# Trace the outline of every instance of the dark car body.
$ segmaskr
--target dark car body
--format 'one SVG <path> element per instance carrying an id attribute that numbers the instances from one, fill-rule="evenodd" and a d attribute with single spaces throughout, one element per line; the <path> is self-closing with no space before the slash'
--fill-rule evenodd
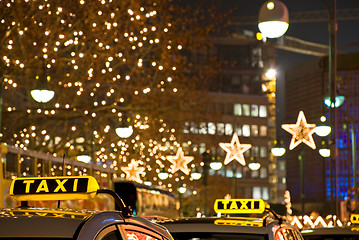
<path id="1" fill-rule="evenodd" d="M 359 226 L 345 226 L 339 227 L 335 226 L 337 227 L 326 227 L 303 230 L 301 232 L 305 240 L 350 240 L 355 239 L 359 240 Z"/>
<path id="2" fill-rule="evenodd" d="M 15 239 L 19 240 L 24 239 L 78 239 L 82 240 L 97 239 L 116 240 L 114 239 L 129 240 L 137 239 L 156 240 L 172 240 L 172 237 L 164 227 L 154 223 L 144 218 L 132 215 L 131 211 L 124 205 L 120 198 L 115 199 L 118 207 L 117 210 L 105 211 L 77 209 L 45 208 L 30 207 L 29 201 L 53 200 L 57 198 L 63 200 L 76 200 L 87 199 L 100 193 L 116 194 L 109 190 L 98 189 L 98 185 L 95 179 L 91 177 L 49 177 L 45 178 L 19 178 L 14 180 L 11 188 L 10 193 L 14 199 L 21 202 L 20 207 L 0 209 L 0 239 Z"/>
<path id="3" fill-rule="evenodd" d="M 302 239 L 301 235 L 299 231 L 286 222 L 280 223 L 274 220 L 270 220 L 263 218 L 239 217 L 233 218 L 235 217 L 208 217 L 206 218 L 185 218 L 161 220 L 155 221 L 158 223 L 167 228 L 175 240 L 221 239 L 225 240 L 238 239 L 249 239 L 254 240 L 277 239 L 286 240 L 284 239 L 298 240 Z"/>

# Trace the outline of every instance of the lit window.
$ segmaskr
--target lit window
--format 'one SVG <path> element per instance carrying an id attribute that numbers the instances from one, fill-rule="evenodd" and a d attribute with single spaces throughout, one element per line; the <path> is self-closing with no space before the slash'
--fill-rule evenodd
<path id="1" fill-rule="evenodd" d="M 261 191 L 261 187 L 253 187 L 253 196 L 252 194 L 253 199 L 261 199 L 262 197 Z"/>
<path id="2" fill-rule="evenodd" d="M 199 134 L 207 134 L 207 126 L 205 122 L 201 122 L 199 126 Z"/>
<path id="3" fill-rule="evenodd" d="M 242 178 L 242 167 L 236 167 L 235 170 L 235 177 L 238 178 Z"/>
<path id="4" fill-rule="evenodd" d="M 243 112 L 243 115 L 246 116 L 250 116 L 250 106 L 247 104 L 243 104 L 242 108 Z"/>
<path id="5" fill-rule="evenodd" d="M 268 154 L 267 149 L 267 147 L 265 146 L 261 146 L 260 149 L 260 153 L 259 153 L 261 158 L 266 158 L 267 156 L 267 152 Z"/>
<path id="6" fill-rule="evenodd" d="M 230 177 L 229 178 L 233 177 L 233 171 L 229 169 L 226 169 L 226 177 Z"/>
<path id="7" fill-rule="evenodd" d="M 249 137 L 250 135 L 250 126 L 245 124 L 245 125 L 242 126 L 242 135 L 246 137 Z"/>
<path id="8" fill-rule="evenodd" d="M 190 132 L 196 134 L 198 133 L 198 129 L 195 123 L 193 122 L 191 123 Z"/>
<path id="9" fill-rule="evenodd" d="M 238 135 L 239 136 L 243 135 L 242 134 L 242 126 L 240 125 L 235 125 L 235 131 Z"/>
<path id="10" fill-rule="evenodd" d="M 252 198 L 257 199 L 269 200 L 269 191 L 268 187 L 253 187 L 252 190 L 253 191 L 252 194 Z"/>
<path id="11" fill-rule="evenodd" d="M 278 161 L 279 169 L 280 170 L 285 170 L 285 161 Z"/>
<path id="12" fill-rule="evenodd" d="M 233 128 L 232 124 L 228 123 L 226 123 L 225 126 L 225 135 L 232 135 L 233 133 Z"/>
<path id="13" fill-rule="evenodd" d="M 262 105 L 260 106 L 259 107 L 259 117 L 267 117 L 267 106 Z"/>
<path id="14" fill-rule="evenodd" d="M 259 134 L 262 138 L 263 137 L 267 136 L 267 126 L 262 125 L 261 127 L 260 125 Z"/>
<path id="15" fill-rule="evenodd" d="M 262 199 L 266 201 L 267 200 L 269 200 L 269 191 L 268 187 L 263 187 L 262 190 Z"/>
<path id="16" fill-rule="evenodd" d="M 282 184 L 286 184 L 286 178 L 284 176 L 281 180 Z"/>
<path id="17" fill-rule="evenodd" d="M 251 125 L 251 135 L 254 136 L 258 136 L 259 131 L 258 130 L 258 126 L 256 125 Z"/>
<path id="18" fill-rule="evenodd" d="M 216 127 L 215 123 L 211 122 L 209 122 L 208 125 L 208 134 L 214 135 L 216 132 Z"/>
<path id="19" fill-rule="evenodd" d="M 234 104 L 234 115 L 241 116 L 242 114 L 242 108 L 241 104 Z"/>
<path id="20" fill-rule="evenodd" d="M 251 105 L 251 116 L 254 117 L 258 117 L 258 105 Z"/>
<path id="21" fill-rule="evenodd" d="M 252 170 L 251 173 L 251 177 L 254 178 L 258 178 L 259 176 L 259 171 L 257 170 Z"/>
<path id="22" fill-rule="evenodd" d="M 219 135 L 223 135 L 225 132 L 225 127 L 224 123 L 217 123 L 217 134 Z"/>

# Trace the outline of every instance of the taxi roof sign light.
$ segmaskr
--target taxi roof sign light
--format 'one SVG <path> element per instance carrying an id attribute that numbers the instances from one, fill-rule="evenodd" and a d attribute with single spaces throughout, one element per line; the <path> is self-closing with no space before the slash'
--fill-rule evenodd
<path id="1" fill-rule="evenodd" d="M 10 196 L 16 201 L 37 201 L 60 200 L 72 200 L 87 199 L 94 198 L 99 190 L 99 186 L 95 178 L 91 176 L 72 176 L 68 177 L 33 177 L 17 178 L 12 181 L 10 189 Z"/>
<path id="2" fill-rule="evenodd" d="M 352 214 L 350 217 L 350 222 L 353 224 L 359 224 L 359 214 Z"/>
<path id="3" fill-rule="evenodd" d="M 239 214 L 258 213 L 262 213 L 265 211 L 266 207 L 266 203 L 261 199 L 217 199 L 214 204 L 214 210 L 216 213 L 227 214 Z"/>

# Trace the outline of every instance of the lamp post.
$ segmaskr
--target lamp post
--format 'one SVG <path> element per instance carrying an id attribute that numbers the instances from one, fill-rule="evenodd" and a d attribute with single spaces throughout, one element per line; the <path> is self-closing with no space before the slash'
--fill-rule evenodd
<path id="1" fill-rule="evenodd" d="M 327 0 L 322 0 L 326 7 L 328 11 L 329 21 L 329 45 L 330 45 L 328 57 L 329 63 L 329 71 L 328 75 L 329 83 L 329 92 L 330 100 L 329 115 L 331 124 L 333 131 L 331 136 L 330 147 L 332 153 L 330 157 L 330 171 L 331 175 L 330 179 L 333 179 L 332 172 L 333 171 L 335 172 L 334 179 L 335 179 L 333 184 L 331 184 L 332 189 L 334 185 L 335 190 L 331 192 L 332 197 L 335 198 L 335 209 L 337 216 L 339 213 L 338 199 L 337 180 L 337 165 L 336 161 L 337 157 L 336 140 L 336 128 L 337 124 L 336 113 L 336 88 L 337 66 L 337 30 L 336 7 L 336 0 L 331 0 L 331 6 Z"/>
<path id="2" fill-rule="evenodd" d="M 203 163 L 202 174 L 200 174 L 197 170 L 197 169 L 191 173 L 191 175 L 194 180 L 199 180 L 202 176 L 204 191 L 203 196 L 204 194 L 204 215 L 206 215 L 207 217 L 208 212 L 207 207 L 208 197 L 207 193 L 208 183 L 208 179 L 209 169 L 215 170 L 216 171 L 220 169 L 221 169 L 222 165 L 223 165 L 219 158 L 220 157 L 213 156 L 211 155 L 210 150 L 206 150 L 203 154 L 202 152 Z"/>

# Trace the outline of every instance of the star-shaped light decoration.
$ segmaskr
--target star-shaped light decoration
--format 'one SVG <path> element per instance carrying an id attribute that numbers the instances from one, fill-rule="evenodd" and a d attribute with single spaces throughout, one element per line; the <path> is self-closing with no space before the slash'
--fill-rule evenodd
<path id="1" fill-rule="evenodd" d="M 190 173 L 190 169 L 188 168 L 187 164 L 191 162 L 194 158 L 193 156 L 184 156 L 184 153 L 181 147 L 179 147 L 175 156 L 167 156 L 166 159 L 172 163 L 170 171 L 173 173 L 178 172 L 176 171 L 180 170 L 187 175 Z"/>
<path id="2" fill-rule="evenodd" d="M 144 172 L 145 171 L 145 167 L 140 167 L 139 168 L 138 163 L 136 160 L 132 159 L 130 163 L 129 163 L 127 167 L 121 167 L 121 170 L 125 172 L 126 174 L 126 179 L 131 181 L 135 181 L 140 183 L 144 182 L 141 179 L 140 174 Z"/>
<path id="3" fill-rule="evenodd" d="M 297 120 L 296 124 L 282 124 L 282 128 L 291 134 L 292 134 L 292 137 L 291 142 L 289 148 L 291 150 L 293 149 L 301 143 L 303 142 L 304 143 L 313 149 L 316 149 L 316 146 L 314 140 L 312 136 L 315 130 L 316 125 L 314 124 L 308 124 L 303 111 L 300 111 Z"/>
<path id="4" fill-rule="evenodd" d="M 233 135 L 231 142 L 232 143 L 219 143 L 219 146 L 224 150 L 227 152 L 224 162 L 224 165 L 226 165 L 235 159 L 236 160 L 242 165 L 246 165 L 246 164 L 243 153 L 249 149 L 250 149 L 252 145 L 250 144 L 240 144 L 238 136 L 236 132 Z"/>

